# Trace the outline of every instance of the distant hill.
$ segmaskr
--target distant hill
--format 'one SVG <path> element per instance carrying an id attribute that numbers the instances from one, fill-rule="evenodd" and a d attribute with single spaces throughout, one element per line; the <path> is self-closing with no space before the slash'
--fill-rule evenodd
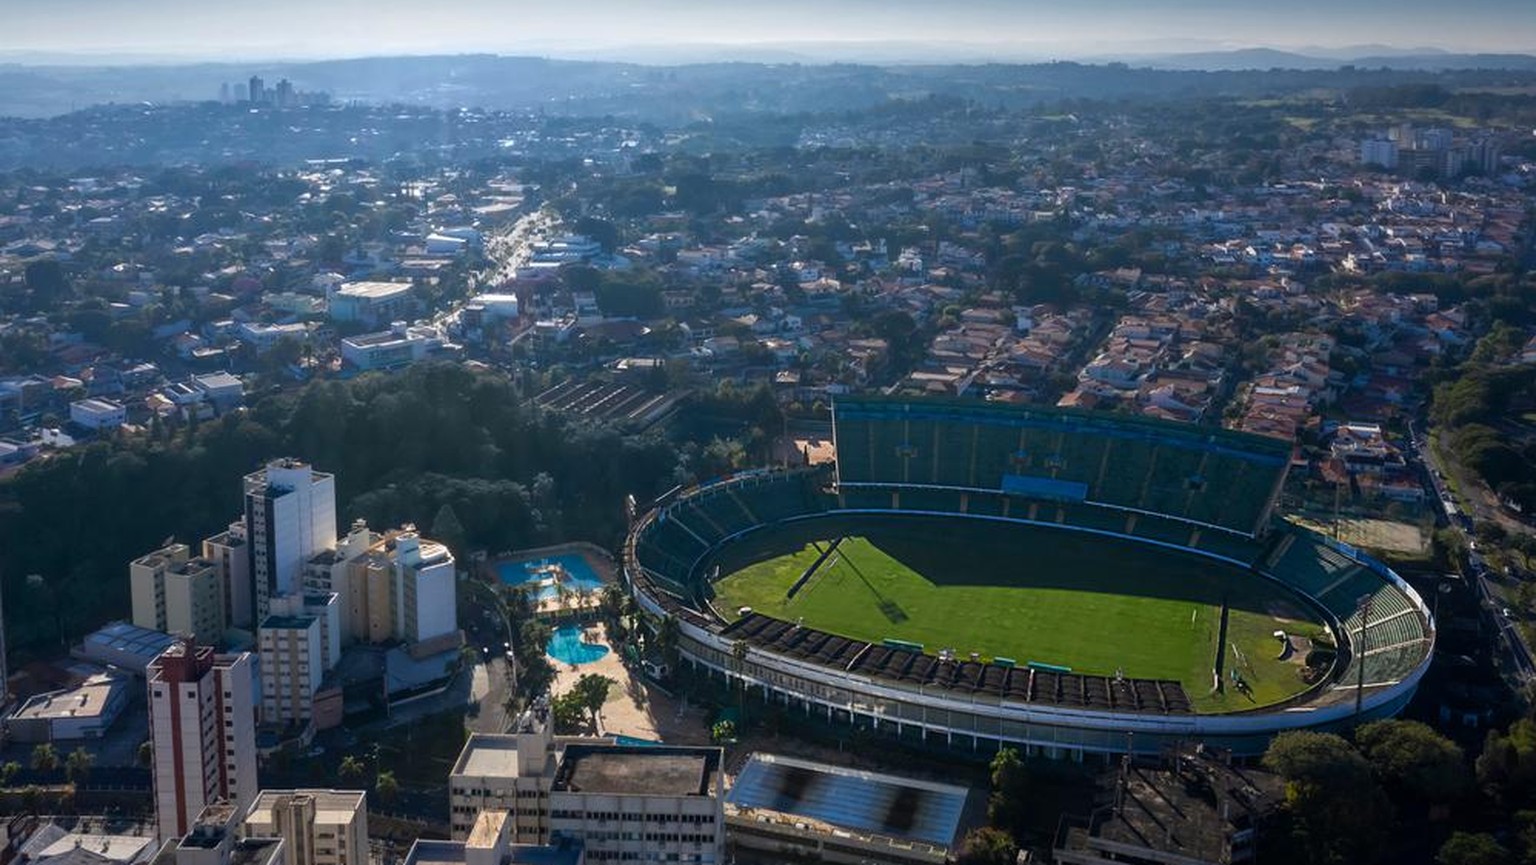
<path id="1" fill-rule="evenodd" d="M 1382 53 L 1350 55 L 1336 49 L 1323 56 L 1266 48 L 1248 48 L 1239 50 L 1196 52 L 1124 58 L 1124 62 L 1137 66 L 1156 69 L 1223 71 L 1278 69 L 1303 70 L 1329 70 L 1348 65 L 1366 69 L 1421 70 L 1499 69 L 1536 70 L 1536 56 L 1524 54 L 1466 54 L 1442 52 L 1432 49 L 1418 53 L 1404 53 L 1390 49 Z M 1381 49 L 1383 46 L 1359 46 L 1363 49 Z"/>

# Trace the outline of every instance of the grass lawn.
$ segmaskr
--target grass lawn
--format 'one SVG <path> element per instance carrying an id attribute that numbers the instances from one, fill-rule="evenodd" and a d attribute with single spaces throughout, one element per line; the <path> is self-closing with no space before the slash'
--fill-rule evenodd
<path id="1" fill-rule="evenodd" d="M 1045 528 L 951 520 L 900 520 L 881 526 L 859 525 L 860 535 L 846 537 L 792 600 L 786 592 L 836 536 L 839 527 L 829 520 L 825 537 L 799 548 L 766 550 L 759 560 L 731 572 L 715 584 L 717 610 L 733 618 L 741 607 L 875 643 L 887 637 L 922 643 L 930 654 L 948 647 L 960 653 L 1064 665 L 1085 673 L 1179 680 L 1200 710 L 1230 710 L 1279 701 L 1305 688 L 1294 664 L 1275 660 L 1280 646 L 1271 633 L 1282 628 L 1294 633 L 1321 630 L 1289 591 L 1245 571 L 1196 557 L 1108 538 Z M 1224 597 L 1230 604 L 1228 636 L 1238 650 L 1228 656 L 1254 688 L 1254 699 L 1233 693 L 1209 696 Z"/>

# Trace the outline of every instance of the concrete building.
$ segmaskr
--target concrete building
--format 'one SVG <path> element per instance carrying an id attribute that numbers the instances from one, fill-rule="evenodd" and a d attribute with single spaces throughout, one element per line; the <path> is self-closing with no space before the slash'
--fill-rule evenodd
<path id="1" fill-rule="evenodd" d="M 550 842 L 568 839 L 581 842 L 591 862 L 611 862 L 644 860 L 715 865 L 726 861 L 725 843 L 723 753 L 721 748 L 673 746 L 626 746 L 574 743 L 565 746 L 549 795 Z"/>
<path id="2" fill-rule="evenodd" d="M 339 613 L 339 645 L 348 646 L 363 638 L 355 628 L 353 610 L 356 603 L 353 596 L 361 588 L 353 578 L 356 562 L 384 538 L 373 531 L 361 519 L 354 521 L 347 535 L 340 540 L 335 549 L 319 552 L 305 565 L 304 588 L 306 593 L 318 593 L 336 594 Z"/>
<path id="3" fill-rule="evenodd" d="M 36 695 L 27 700 L 5 723 L 8 736 L 14 741 L 39 743 L 101 738 L 121 714 L 129 699 L 130 680 L 126 676 L 111 672 L 103 672 L 89 677 L 77 687 Z"/>
<path id="4" fill-rule="evenodd" d="M 415 305 L 415 301 L 411 294 L 412 286 L 408 283 L 358 281 L 344 284 L 333 289 L 329 297 L 329 313 L 332 320 L 338 322 L 354 322 L 372 326 L 406 317 Z"/>
<path id="5" fill-rule="evenodd" d="M 407 856 L 403 865 L 582 865 L 585 861 L 584 850 L 581 844 L 569 841 L 548 845 L 515 844 L 511 839 L 509 815 L 504 811 L 488 810 L 480 813 L 465 841 L 416 840 Z"/>
<path id="6" fill-rule="evenodd" d="M 314 696 L 319 691 L 325 670 L 320 619 L 313 615 L 273 613 L 262 621 L 258 637 L 261 683 L 261 719 L 263 724 L 307 724 L 313 718 Z"/>
<path id="7" fill-rule="evenodd" d="M 428 326 L 412 326 L 402 322 L 394 322 L 389 330 L 345 338 L 341 342 L 341 356 L 345 362 L 363 371 L 391 370 L 400 368 L 425 358 L 434 351 L 444 346 L 446 342 L 438 328 Z"/>
<path id="8" fill-rule="evenodd" d="M 420 537 L 414 526 L 409 525 L 381 536 L 363 555 L 354 558 L 348 567 L 343 615 L 347 622 L 343 629 L 358 640 L 374 643 L 398 641 L 414 644 L 446 636 L 457 631 L 455 559 L 445 545 Z"/>
<path id="9" fill-rule="evenodd" d="M 12 817 L 5 821 L 7 865 L 143 865 L 154 858 L 160 846 L 156 840 L 153 823 L 139 823 L 120 818 L 89 816 L 50 816 L 46 817 Z"/>
<path id="10" fill-rule="evenodd" d="M 254 627 L 254 588 L 251 577 L 252 554 L 247 545 L 244 522 L 236 521 L 225 531 L 202 540 L 202 557 L 214 563 L 218 570 L 224 586 L 225 618 L 227 626 L 249 630 Z"/>
<path id="11" fill-rule="evenodd" d="M 238 837 L 237 826 L 242 809 L 227 801 L 215 801 L 200 811 L 185 834 L 168 839 L 150 865 L 286 865 L 286 848 L 281 838 Z"/>
<path id="12" fill-rule="evenodd" d="M 409 643 L 423 642 L 457 631 L 455 569 L 455 560 L 445 545 L 420 538 L 413 526 L 407 526 L 395 539 L 395 559 L 394 604 L 397 636 Z"/>
<path id="13" fill-rule="evenodd" d="M 217 655 L 212 648 L 178 641 L 151 662 L 146 672 L 150 711 L 150 730 L 154 759 L 154 785 L 157 821 L 162 839 L 187 835 L 204 806 L 222 799 L 244 810 L 257 792 L 255 727 L 256 711 L 251 654 Z"/>
<path id="14" fill-rule="evenodd" d="M 130 566 L 133 623 L 139 627 L 216 642 L 222 639 L 227 623 L 226 584 L 219 564 L 210 558 L 191 558 L 188 546 L 180 543 L 170 545 L 133 561 Z"/>
<path id="15" fill-rule="evenodd" d="M 309 464 L 293 459 L 272 461 L 263 469 L 244 477 L 245 507 L 245 539 L 250 558 L 254 618 L 261 622 L 270 612 L 270 599 L 297 591 L 302 584 L 305 564 L 319 552 L 334 548 L 336 543 L 336 515 L 333 475 L 314 471 Z"/>
<path id="16" fill-rule="evenodd" d="M 127 419 L 127 411 L 124 405 L 112 400 L 101 398 L 90 398 L 72 402 L 69 407 L 70 421 L 78 426 L 91 430 L 114 429 L 123 425 Z"/>
<path id="17" fill-rule="evenodd" d="M 1399 147 L 1398 142 L 1385 138 L 1375 138 L 1365 140 L 1361 143 L 1360 154 L 1360 161 L 1362 165 L 1375 166 L 1390 170 L 1398 167 L 1399 157 Z"/>
<path id="18" fill-rule="evenodd" d="M 555 740 L 548 724 L 526 714 L 519 722 L 519 732 L 504 734 L 473 734 L 466 743 L 449 776 L 451 838 L 460 841 L 467 839 L 479 813 L 485 810 L 506 811 L 509 821 L 508 832 L 513 844 L 542 844 L 549 834 L 548 796 L 553 781 L 556 764 Z"/>
<path id="19" fill-rule="evenodd" d="M 315 789 L 275 790 L 263 789 L 245 815 L 239 831 L 241 837 L 281 838 L 287 853 L 288 865 L 369 865 L 369 854 L 366 797 L 364 791 Z"/>
<path id="20" fill-rule="evenodd" d="M 338 595 L 333 592 L 305 590 L 273 600 L 273 615 L 308 616 L 315 618 L 319 626 L 320 644 L 320 660 L 323 673 L 333 669 L 340 660 L 342 631 L 341 622 L 341 609 Z"/>
<path id="21" fill-rule="evenodd" d="M 483 830 L 481 813 L 504 814 L 505 826 L 498 829 L 514 844 L 581 844 L 589 861 L 672 861 L 711 865 L 725 861 L 723 752 L 717 748 L 618 745 L 611 739 L 554 738 L 542 718 L 526 715 L 519 722 L 520 732 L 502 735 L 471 735 L 449 777 L 451 833 L 455 840 L 467 842 Z"/>

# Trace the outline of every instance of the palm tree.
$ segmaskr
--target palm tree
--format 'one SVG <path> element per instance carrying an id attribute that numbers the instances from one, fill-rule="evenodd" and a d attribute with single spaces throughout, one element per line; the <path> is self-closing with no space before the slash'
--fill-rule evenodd
<path id="1" fill-rule="evenodd" d="M 339 765 L 338 774 L 341 778 L 353 780 L 359 778 L 364 774 L 365 768 L 361 760 L 356 755 L 346 755 Z"/>
<path id="2" fill-rule="evenodd" d="M 88 776 L 95 761 L 95 756 L 82 747 L 77 747 L 68 755 L 65 766 L 67 779 L 72 783 L 79 784 L 84 782 Z"/>
<path id="3" fill-rule="evenodd" d="M 678 623 L 675 616 L 663 616 L 656 630 L 656 648 L 663 661 L 670 667 L 675 668 L 679 653 L 678 643 L 680 632 Z"/>
<path id="4" fill-rule="evenodd" d="M 388 803 L 393 801 L 399 793 L 399 785 L 392 770 L 381 770 L 378 774 L 375 784 L 375 790 L 383 802 Z"/>
<path id="5" fill-rule="evenodd" d="M 45 772 L 51 772 L 59 769 L 60 761 L 58 753 L 51 743 L 43 743 L 35 746 L 31 755 L 31 765 L 34 770 Z"/>

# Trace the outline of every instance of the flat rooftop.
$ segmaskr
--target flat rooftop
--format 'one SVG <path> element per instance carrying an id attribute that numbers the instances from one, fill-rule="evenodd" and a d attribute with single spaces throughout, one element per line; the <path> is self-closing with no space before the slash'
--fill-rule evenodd
<path id="1" fill-rule="evenodd" d="M 410 337 L 406 334 L 399 334 L 392 331 L 383 331 L 345 338 L 343 342 L 359 347 L 374 347 L 396 343 L 406 343 L 410 341 Z"/>
<path id="2" fill-rule="evenodd" d="M 261 789 L 246 816 L 246 820 L 257 819 L 263 822 L 275 822 L 274 811 L 282 801 L 298 797 L 308 797 L 314 801 L 316 821 L 333 824 L 350 822 L 356 812 L 365 807 L 365 792 L 356 790 L 304 789 Z"/>
<path id="3" fill-rule="evenodd" d="M 126 690 L 128 683 L 122 678 L 108 674 L 103 674 L 92 677 L 75 689 L 35 695 L 13 714 L 13 719 L 58 720 L 68 718 L 83 718 L 100 716 L 116 691 Z"/>
<path id="4" fill-rule="evenodd" d="M 630 795 L 701 796 L 710 794 L 711 783 L 721 765 L 720 748 L 649 746 L 598 746 L 570 744 L 566 748 L 552 787 L 553 791 Z"/>
<path id="5" fill-rule="evenodd" d="M 516 735 L 488 735 L 478 734 L 471 736 L 464 746 L 453 774 L 477 777 L 516 777 L 519 772 L 519 754 Z"/>
<path id="6" fill-rule="evenodd" d="M 409 292 L 412 287 L 410 283 L 404 283 L 373 281 L 361 281 L 343 284 L 338 290 L 336 294 L 348 297 L 377 300 L 389 298 L 396 295 Z"/>
<path id="7" fill-rule="evenodd" d="M 737 777 L 725 800 L 731 806 L 779 812 L 865 835 L 893 837 L 948 847 L 954 846 L 970 788 L 796 759 L 780 755 L 754 753 Z"/>

